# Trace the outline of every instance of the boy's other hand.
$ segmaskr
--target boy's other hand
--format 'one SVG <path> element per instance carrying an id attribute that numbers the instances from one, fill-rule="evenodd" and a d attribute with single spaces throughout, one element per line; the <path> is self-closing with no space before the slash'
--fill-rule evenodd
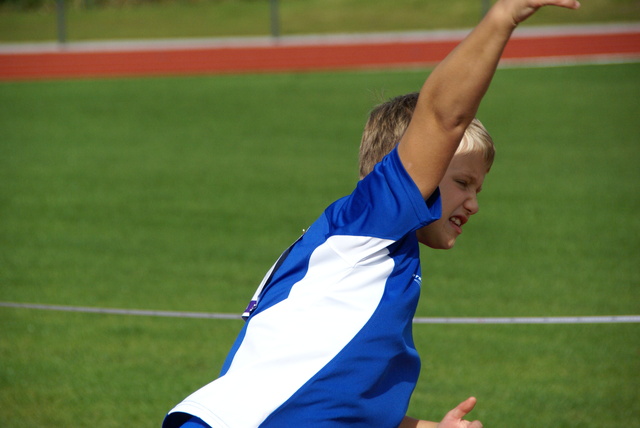
<path id="1" fill-rule="evenodd" d="M 474 407 L 477 401 L 475 397 L 470 397 L 448 412 L 443 419 L 437 426 L 437 428 L 481 428 L 484 426 L 478 421 L 469 422 L 463 419 Z"/>
<path id="2" fill-rule="evenodd" d="M 571 9 L 578 9 L 580 5 L 579 1 L 575 0 L 503 0 L 499 3 L 511 17 L 514 26 L 515 26 L 524 21 L 532 15 L 539 9 L 544 6 L 556 6 Z"/>

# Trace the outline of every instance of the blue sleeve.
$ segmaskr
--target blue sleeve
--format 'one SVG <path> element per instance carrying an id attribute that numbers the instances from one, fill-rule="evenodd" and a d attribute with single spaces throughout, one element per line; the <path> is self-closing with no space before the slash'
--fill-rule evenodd
<path id="1" fill-rule="evenodd" d="M 190 420 L 183 424 L 180 428 L 211 428 L 211 427 L 199 418 L 198 418 L 194 416 Z"/>
<path id="2" fill-rule="evenodd" d="M 342 199 L 327 210 L 329 221 L 333 226 L 335 234 L 370 236 L 386 239 L 398 240 L 409 233 L 418 229 L 438 219 L 441 214 L 441 201 L 438 189 L 426 202 L 422 197 L 421 193 L 402 164 L 396 148 L 377 165 L 372 172 L 359 182 L 352 194 Z"/>

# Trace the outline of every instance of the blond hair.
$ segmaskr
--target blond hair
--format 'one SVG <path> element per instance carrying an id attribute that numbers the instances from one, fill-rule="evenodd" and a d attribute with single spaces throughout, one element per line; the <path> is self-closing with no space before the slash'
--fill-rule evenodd
<path id="1" fill-rule="evenodd" d="M 359 159 L 359 174 L 361 179 L 371 172 L 374 166 L 397 145 L 409 124 L 418 100 L 418 93 L 416 92 L 396 97 L 375 107 L 371 112 L 364 129 L 360 146 Z M 495 155 L 495 149 L 493 141 L 487 130 L 478 119 L 474 119 L 467 128 L 455 154 L 462 154 L 477 151 L 482 152 L 487 165 L 487 170 L 491 168 Z"/>

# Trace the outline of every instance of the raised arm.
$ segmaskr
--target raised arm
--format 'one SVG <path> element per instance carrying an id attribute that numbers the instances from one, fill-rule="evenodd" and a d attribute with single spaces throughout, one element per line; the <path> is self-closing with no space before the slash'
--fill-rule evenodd
<path id="1" fill-rule="evenodd" d="M 421 89 L 417 105 L 411 121 L 398 147 L 400 157 L 405 167 L 425 198 L 433 192 L 440 182 L 450 162 L 467 127 L 475 115 L 481 101 L 489 86 L 504 48 L 516 26 L 533 14 L 542 6 L 551 5 L 574 9 L 580 6 L 577 0 L 499 0 L 490 10 L 480 23 L 432 72 Z"/>

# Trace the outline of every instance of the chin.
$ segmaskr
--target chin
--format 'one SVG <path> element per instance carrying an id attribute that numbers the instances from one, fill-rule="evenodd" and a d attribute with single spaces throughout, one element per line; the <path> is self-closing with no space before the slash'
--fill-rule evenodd
<path id="1" fill-rule="evenodd" d="M 453 248 L 455 244 L 455 241 L 448 243 L 444 243 L 440 245 L 431 247 L 432 248 L 442 250 L 448 250 Z"/>
<path id="2" fill-rule="evenodd" d="M 456 243 L 456 239 L 450 240 L 437 240 L 425 238 L 421 238 L 419 235 L 419 241 L 420 243 L 433 249 L 444 250 L 452 249 Z"/>

